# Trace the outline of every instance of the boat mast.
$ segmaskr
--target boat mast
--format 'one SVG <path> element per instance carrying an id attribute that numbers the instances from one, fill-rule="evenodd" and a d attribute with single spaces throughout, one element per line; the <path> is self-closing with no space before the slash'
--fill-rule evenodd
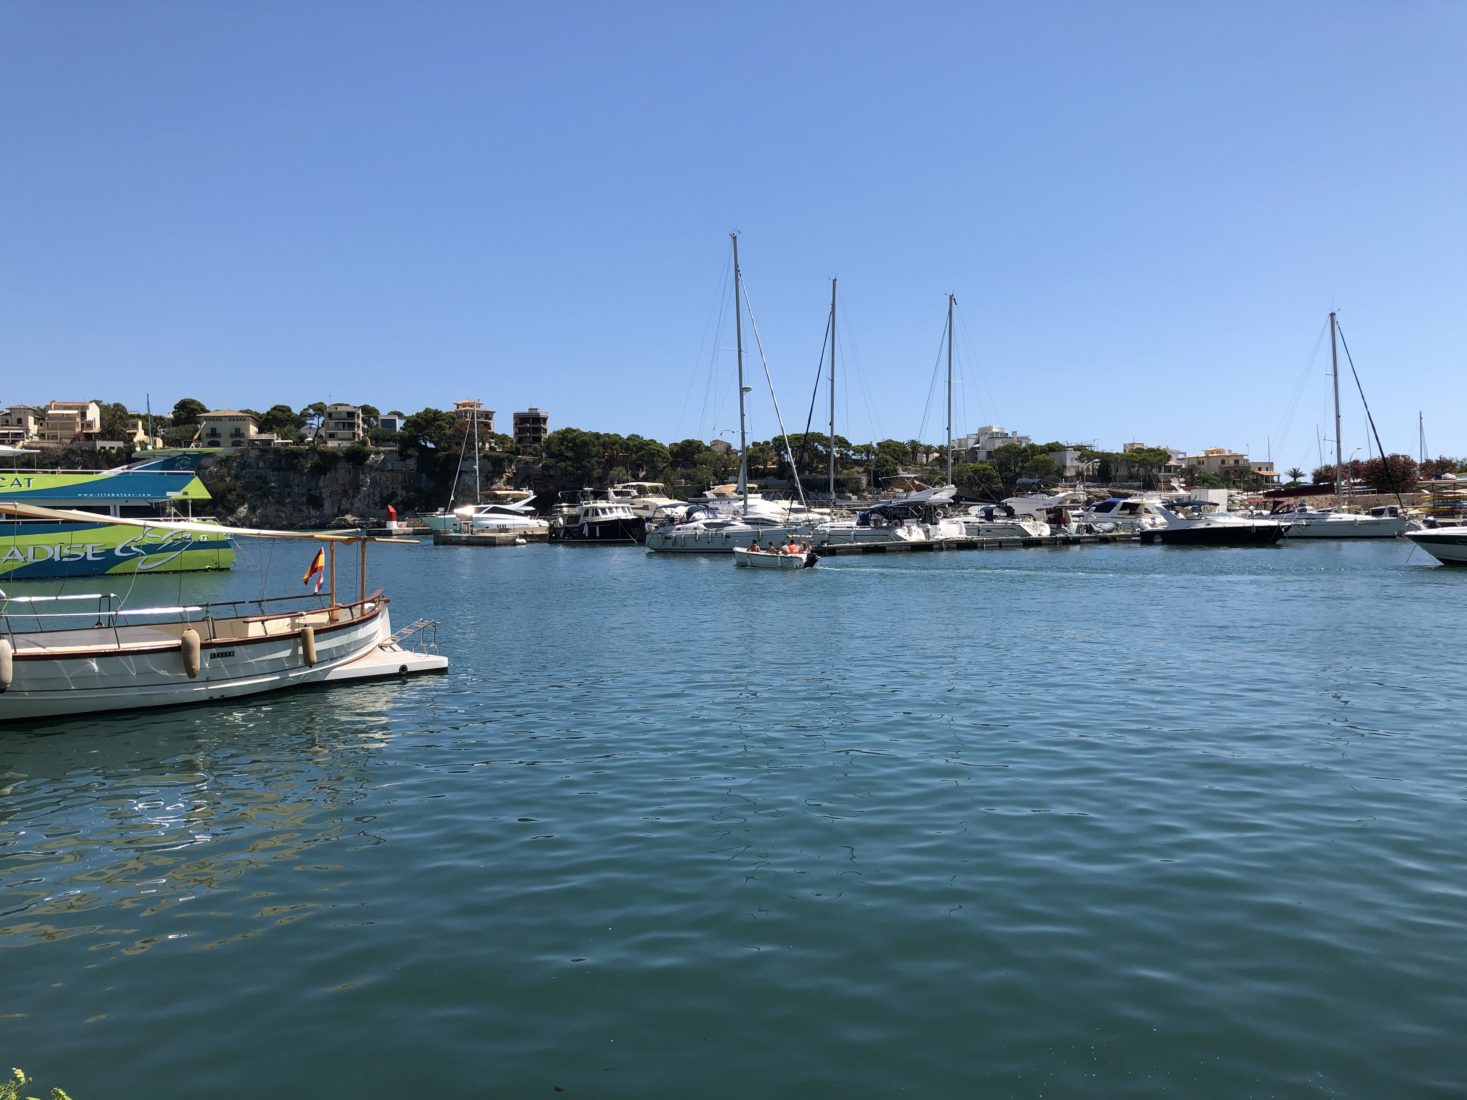
<path id="1" fill-rule="evenodd" d="M 835 496 L 836 460 L 835 418 L 836 412 L 836 296 L 837 280 L 832 278 L 832 293 L 830 326 L 831 344 L 830 367 L 830 412 L 829 495 L 833 505 Z"/>
<path id="2" fill-rule="evenodd" d="M 1336 498 L 1335 507 L 1337 512 L 1343 512 L 1343 479 L 1344 475 L 1341 433 L 1341 420 L 1339 390 L 1339 378 L 1336 337 L 1336 313 L 1332 310 L 1329 315 L 1330 324 L 1336 452 Z"/>
<path id="3" fill-rule="evenodd" d="M 740 485 L 744 514 L 748 509 L 748 461 L 745 410 L 745 400 L 746 388 L 744 384 L 741 314 L 741 276 L 738 258 L 737 233 L 733 232 L 731 236 L 733 251 L 737 373 L 739 396 L 740 434 Z"/>
<path id="4" fill-rule="evenodd" d="M 476 400 L 472 409 L 473 443 L 475 482 L 475 506 L 481 502 L 479 449 L 478 424 L 481 402 Z"/>
<path id="5" fill-rule="evenodd" d="M 953 485 L 952 430 L 952 387 L 953 339 L 953 309 L 956 297 L 950 293 L 948 304 L 947 333 L 947 376 L 946 380 L 947 400 L 946 451 L 947 455 L 946 484 Z"/>

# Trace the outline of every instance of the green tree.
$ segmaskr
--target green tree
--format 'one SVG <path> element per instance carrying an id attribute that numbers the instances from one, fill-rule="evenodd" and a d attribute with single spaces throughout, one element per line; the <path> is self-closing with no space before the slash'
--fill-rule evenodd
<path id="1" fill-rule="evenodd" d="M 209 411 L 208 407 L 195 398 L 187 397 L 178 401 L 172 410 L 172 422 L 174 427 L 178 428 L 197 425 L 201 414 Z"/>
<path id="2" fill-rule="evenodd" d="M 644 438 L 638 435 L 627 436 L 628 454 L 628 467 L 636 480 L 655 480 L 660 479 L 671 463 L 669 448 L 655 440 Z"/>
<path id="3" fill-rule="evenodd" d="M 440 459 L 445 452 L 452 451 L 456 454 L 462 432 L 453 413 L 429 407 L 409 416 L 405 419 L 399 442 L 399 453 L 404 457 L 432 454 Z"/>
<path id="4" fill-rule="evenodd" d="M 304 418 L 287 404 L 277 404 L 272 406 L 258 418 L 260 431 L 287 439 L 293 439 L 305 424 Z"/>
<path id="5" fill-rule="evenodd" d="M 1045 452 L 1031 455 L 1023 466 L 1023 476 L 1040 481 L 1057 477 L 1060 471 L 1060 467 L 1058 462 L 1051 453 Z"/>
<path id="6" fill-rule="evenodd" d="M 954 484 L 966 495 L 996 496 L 1002 487 L 1002 481 L 996 468 L 989 462 L 956 463 L 953 472 Z"/>
<path id="7" fill-rule="evenodd" d="M 1164 448 L 1156 447 L 1140 447 L 1124 452 L 1122 459 L 1138 471 L 1143 488 L 1155 488 L 1157 472 L 1172 461 L 1170 452 Z"/>
<path id="8" fill-rule="evenodd" d="M 602 462 L 603 441 L 594 433 L 568 427 L 549 432 L 544 441 L 544 468 L 561 490 L 588 486 L 600 479 L 605 469 Z"/>
<path id="9" fill-rule="evenodd" d="M 1220 488 L 1224 487 L 1223 479 L 1217 474 L 1197 465 L 1186 467 L 1184 474 L 1185 481 L 1188 486 L 1194 488 Z"/>
<path id="10" fill-rule="evenodd" d="M 1296 484 L 1304 477 L 1304 471 L 1297 467 L 1292 467 L 1285 472 L 1290 481 L 1290 484 Z"/>
<path id="11" fill-rule="evenodd" d="M 121 403 L 98 403 L 100 411 L 100 428 L 99 437 L 104 440 L 130 442 L 133 438 L 134 425 L 140 418 L 131 412 Z"/>
<path id="12" fill-rule="evenodd" d="M 362 404 L 359 408 L 363 420 L 364 428 L 370 429 L 377 426 L 381 413 L 376 407 L 369 404 Z"/>
<path id="13" fill-rule="evenodd" d="M 990 460 L 1000 479 L 1006 493 L 1012 493 L 1030 458 L 1029 448 L 1025 444 L 1011 443 L 1002 445 L 992 451 Z"/>
<path id="14" fill-rule="evenodd" d="M 711 450 L 703 441 L 691 437 L 671 444 L 668 448 L 670 462 L 674 470 L 681 472 L 692 470 L 706 460 Z"/>

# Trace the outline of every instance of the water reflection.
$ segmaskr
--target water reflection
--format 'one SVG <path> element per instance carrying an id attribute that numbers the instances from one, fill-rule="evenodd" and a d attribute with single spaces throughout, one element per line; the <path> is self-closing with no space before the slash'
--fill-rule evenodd
<path id="1" fill-rule="evenodd" d="M 252 871 L 265 864 L 297 860 L 351 828 L 350 809 L 370 783 L 367 765 L 395 736 L 387 714 L 395 685 L 366 685 L 351 691 L 300 692 L 245 706 L 101 718 L 54 733 L 0 735 L 0 845 L 5 857 L 0 879 L 0 947 L 91 934 L 109 942 L 119 931 L 95 922 L 98 910 L 111 907 L 105 922 L 153 917 L 186 903 L 207 901 L 220 891 L 243 889 Z"/>

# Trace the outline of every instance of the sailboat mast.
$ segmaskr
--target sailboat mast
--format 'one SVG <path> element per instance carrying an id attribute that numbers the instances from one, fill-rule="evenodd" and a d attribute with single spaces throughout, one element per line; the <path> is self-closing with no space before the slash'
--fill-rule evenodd
<path id="1" fill-rule="evenodd" d="M 946 380 L 947 398 L 946 450 L 947 456 L 946 484 L 953 485 L 952 430 L 952 400 L 953 328 L 953 309 L 955 301 L 954 295 L 950 294 L 948 304 L 947 333 L 947 376 Z"/>
<path id="2" fill-rule="evenodd" d="M 836 458 L 835 420 L 836 408 L 836 300 L 837 280 L 832 277 L 832 290 L 830 332 L 831 338 L 830 373 L 829 470 L 829 495 L 832 502 L 835 498 Z"/>
<path id="3" fill-rule="evenodd" d="M 741 276 L 738 258 L 737 232 L 730 234 L 733 250 L 737 373 L 739 396 L 741 473 L 740 482 L 743 508 L 746 515 L 748 504 L 748 464 L 745 407 L 745 395 L 741 317 Z"/>
<path id="4" fill-rule="evenodd" d="M 1341 422 L 1336 334 L 1337 324 L 1335 311 L 1331 311 L 1329 315 L 1330 325 L 1336 453 L 1336 511 L 1343 511 L 1343 484 L 1344 474 L 1341 432 Z"/>
<path id="5" fill-rule="evenodd" d="M 474 469 L 475 475 L 475 498 L 474 502 L 477 506 L 481 499 L 478 425 L 481 402 L 475 401 L 472 411 Z"/>

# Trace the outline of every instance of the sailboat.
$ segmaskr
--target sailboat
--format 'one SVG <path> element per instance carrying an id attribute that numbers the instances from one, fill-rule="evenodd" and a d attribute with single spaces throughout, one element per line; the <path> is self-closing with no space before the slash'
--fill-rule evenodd
<path id="1" fill-rule="evenodd" d="M 478 424 L 481 405 L 480 401 L 459 401 L 456 407 L 458 411 L 468 412 L 464 443 L 472 445 L 474 460 L 474 503 L 454 508 L 450 499 L 449 506 L 421 518 L 433 532 L 510 532 L 532 537 L 548 538 L 550 523 L 535 513 L 533 504 L 534 490 L 495 491 L 487 501 L 480 487 Z M 458 477 L 456 473 L 454 487 L 456 494 Z M 462 457 L 458 472 L 462 473 Z"/>
<path id="2" fill-rule="evenodd" d="M 1381 514 L 1364 515 L 1345 511 L 1343 501 L 1345 473 L 1342 443 L 1336 313 L 1332 310 L 1329 315 L 1330 327 L 1336 458 L 1335 471 L 1335 505 L 1333 509 L 1313 511 L 1303 506 L 1281 516 L 1288 524 L 1284 537 L 1288 539 L 1342 539 L 1395 538 L 1405 533 L 1408 520 L 1398 509 L 1380 509 Z"/>
<path id="3" fill-rule="evenodd" d="M 808 535 L 811 522 L 789 507 L 751 495 L 748 480 L 748 449 L 745 400 L 748 389 L 744 383 L 744 352 L 742 334 L 743 305 L 741 271 L 738 259 L 738 235 L 734 232 L 731 236 L 733 254 L 736 345 L 740 427 L 740 466 L 736 500 L 692 506 L 681 516 L 670 520 L 648 532 L 645 544 L 649 553 L 732 553 L 736 547 L 748 547 L 753 540 L 785 542 L 791 535 Z"/>
<path id="4" fill-rule="evenodd" d="M 414 540 L 246 529 L 184 521 L 151 521 L 117 517 L 108 522 L 162 533 L 221 532 L 232 538 L 251 536 L 324 542 L 331 552 L 319 551 L 305 578 L 317 577 L 317 594 L 178 606 L 129 608 L 113 593 L 12 597 L 0 592 L 0 722 L 212 702 L 301 686 L 385 678 L 446 669 L 448 660 L 436 652 L 436 624 L 422 619 L 394 633 L 384 592 L 366 590 L 366 543 Z M 341 543 L 359 547 L 361 559 L 357 597 L 337 598 L 334 550 Z M 0 501 L 0 515 L 58 521 L 97 520 L 93 514 Z M 323 599 L 318 589 L 329 576 L 330 588 Z"/>
<path id="5" fill-rule="evenodd" d="M 946 484 L 932 487 L 915 481 L 903 492 L 851 518 L 835 519 L 817 525 L 811 534 L 817 547 L 848 544 L 888 544 L 936 541 L 962 537 L 965 533 L 964 522 L 947 514 L 956 492 L 953 482 L 952 437 L 952 345 L 954 296 L 949 293 L 946 330 L 947 352 L 947 425 L 946 436 L 947 468 Z M 832 395 L 831 431 L 832 455 L 834 451 L 834 399 Z M 831 314 L 832 333 L 835 325 L 835 297 L 833 284 Z M 834 389 L 834 342 L 832 338 L 831 378 Z M 832 460 L 831 483 L 833 497 L 834 471 Z"/>

